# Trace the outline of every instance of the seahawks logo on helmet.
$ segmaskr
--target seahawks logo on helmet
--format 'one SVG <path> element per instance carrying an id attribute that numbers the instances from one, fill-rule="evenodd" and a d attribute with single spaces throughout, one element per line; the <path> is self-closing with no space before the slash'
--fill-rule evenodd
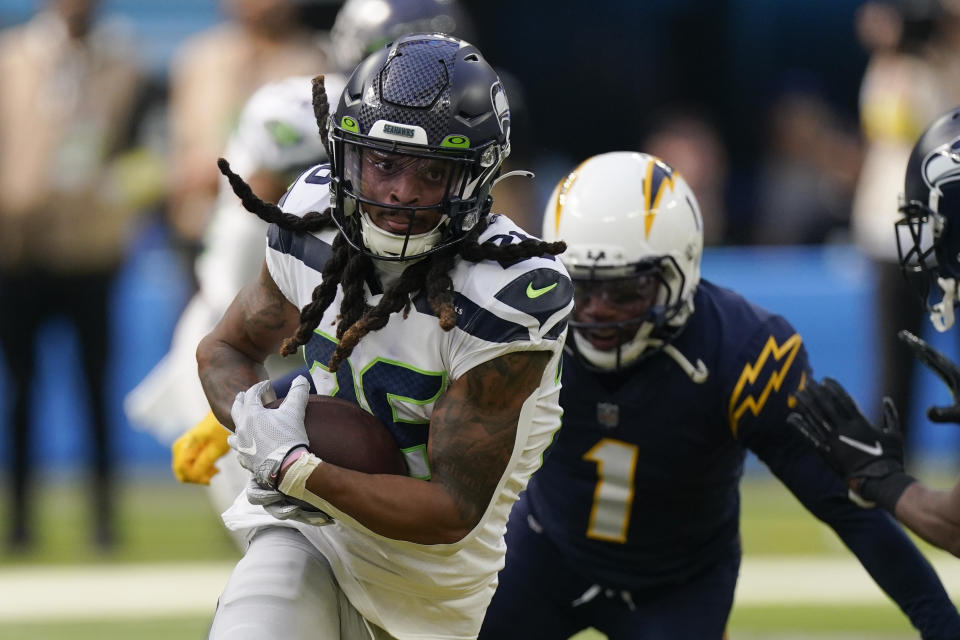
<path id="1" fill-rule="evenodd" d="M 498 81 L 491 86 L 491 101 L 494 113 L 496 113 L 500 127 L 501 132 L 509 139 L 510 129 L 510 113 L 508 101 L 504 90 L 501 83 Z"/>
<path id="2" fill-rule="evenodd" d="M 951 145 L 944 145 L 938 148 L 927 157 L 923 165 L 923 178 L 925 183 L 929 187 L 955 181 L 960 179 L 960 138 L 952 141 Z"/>

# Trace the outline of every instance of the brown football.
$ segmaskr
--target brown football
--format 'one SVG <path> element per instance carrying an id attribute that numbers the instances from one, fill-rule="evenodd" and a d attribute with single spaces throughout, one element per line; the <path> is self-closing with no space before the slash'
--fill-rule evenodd
<path id="1" fill-rule="evenodd" d="M 305 424 L 311 452 L 326 462 L 339 466 L 367 473 L 407 475 L 407 467 L 400 447 L 389 430 L 377 418 L 354 403 L 336 397 L 311 394 L 308 400 L 305 417 Z M 264 406 L 274 408 L 280 404 L 279 399 Z"/>

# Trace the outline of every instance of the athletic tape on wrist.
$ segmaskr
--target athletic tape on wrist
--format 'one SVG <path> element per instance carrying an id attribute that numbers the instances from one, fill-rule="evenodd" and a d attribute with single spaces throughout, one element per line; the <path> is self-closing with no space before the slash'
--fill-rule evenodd
<path id="1" fill-rule="evenodd" d="M 306 489 L 306 482 L 315 470 L 322 462 L 320 458 L 310 453 L 305 453 L 297 458 L 286 471 L 282 481 L 278 487 L 279 491 L 285 495 L 304 501 L 322 510 L 328 506 L 325 501 Z"/>

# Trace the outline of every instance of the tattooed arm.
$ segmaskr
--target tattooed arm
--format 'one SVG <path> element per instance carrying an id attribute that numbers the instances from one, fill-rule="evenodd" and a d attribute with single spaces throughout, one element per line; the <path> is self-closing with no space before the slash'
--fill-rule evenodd
<path id="1" fill-rule="evenodd" d="M 477 366 L 455 381 L 439 400 L 431 416 L 428 452 L 432 473 L 431 482 L 400 476 L 368 474 L 320 463 L 306 481 L 307 491 L 321 498 L 375 532 L 386 537 L 424 544 L 454 543 L 466 536 L 479 522 L 487 508 L 512 454 L 522 405 L 538 387 L 551 353 L 538 351 L 507 354 Z"/>
<path id="2" fill-rule="evenodd" d="M 211 408 L 220 423 L 232 431 L 234 427 L 230 412 L 236 394 L 268 376 L 263 364 L 268 355 L 278 352 L 283 340 L 294 333 L 299 323 L 299 310 L 286 299 L 273 280 L 264 263 L 258 279 L 245 286 L 238 294 L 218 324 L 198 345 L 197 356 L 200 380 Z"/>

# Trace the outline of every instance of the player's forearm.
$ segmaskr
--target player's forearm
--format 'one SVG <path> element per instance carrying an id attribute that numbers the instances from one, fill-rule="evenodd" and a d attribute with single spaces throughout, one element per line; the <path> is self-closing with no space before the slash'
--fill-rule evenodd
<path id="1" fill-rule="evenodd" d="M 234 432 L 235 427 L 229 411 L 238 393 L 247 389 L 254 384 L 269 377 L 262 363 L 253 359 L 227 344 L 209 335 L 200 342 L 197 351 L 198 371 L 202 386 L 212 411 L 222 425 Z M 266 397 L 263 401 L 267 402 L 272 399 Z"/>
<path id="2" fill-rule="evenodd" d="M 397 475 L 371 475 L 324 463 L 320 463 L 305 482 L 306 490 L 349 516 L 371 531 L 388 538 L 423 544 L 448 544 L 457 542 L 467 535 L 476 523 L 464 522 L 457 509 L 454 498 L 438 483 Z M 325 505 L 304 494 L 303 499 L 326 511 Z"/>
<path id="3" fill-rule="evenodd" d="M 906 526 L 926 541 L 955 555 L 960 557 L 960 490 L 956 487 L 951 491 L 933 490 L 918 482 L 914 482 L 904 492 L 896 504 L 895 515 Z"/>
<path id="4" fill-rule="evenodd" d="M 848 502 L 846 516 L 835 514 L 828 521 L 855 555 L 876 583 L 906 615 L 924 639 L 960 638 L 960 617 L 933 568 L 898 524 L 882 509 L 862 509 Z"/>

